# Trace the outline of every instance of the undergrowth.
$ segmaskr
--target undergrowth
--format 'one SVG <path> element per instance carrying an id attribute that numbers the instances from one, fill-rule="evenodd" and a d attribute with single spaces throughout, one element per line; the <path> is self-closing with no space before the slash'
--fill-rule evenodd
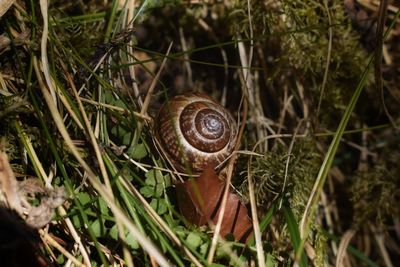
<path id="1" fill-rule="evenodd" d="M 229 3 L 194 3 L 174 1 L 88 1 L 84 2 L 51 1 L 48 6 L 31 1 L 16 2 L 0 20 L 0 120 L 1 150 L 6 152 L 18 180 L 34 177 L 48 187 L 65 187 L 67 200 L 40 234 L 44 242 L 39 249 L 46 259 L 58 265 L 117 266 L 331 266 L 396 266 L 399 262 L 399 166 L 399 136 L 382 108 L 369 65 L 372 54 L 360 37 L 347 13 L 342 1 L 240 1 Z M 250 195 L 255 195 L 261 239 L 261 245 L 253 238 L 247 244 L 236 241 L 230 236 L 219 240 L 215 255 L 210 259 L 212 232 L 209 227 L 191 225 L 180 213 L 175 187 L 178 180 L 158 152 L 154 140 L 154 116 L 161 105 L 174 95 L 190 91 L 206 93 L 225 105 L 245 126 L 233 181 L 233 189 L 250 208 Z M 399 85 L 387 82 L 391 109 L 398 104 Z M 155 79 L 156 87 L 147 106 L 143 104 Z M 397 40 L 389 27 L 388 44 Z M 395 27 L 399 11 L 389 14 Z M 247 119 L 242 111 L 244 100 L 249 106 Z M 42 18 L 48 13 L 48 37 Z M 395 123 L 399 123 L 398 110 L 391 110 Z M 164 59 L 166 63 L 159 78 L 155 77 Z M 64 250 L 49 242 L 51 238 L 61 245 Z M 254 183 L 254 193 L 249 185 L 249 175 Z M 387 68 L 400 66 L 383 62 Z M 265 262 L 260 262 L 260 251 L 264 254 Z"/>

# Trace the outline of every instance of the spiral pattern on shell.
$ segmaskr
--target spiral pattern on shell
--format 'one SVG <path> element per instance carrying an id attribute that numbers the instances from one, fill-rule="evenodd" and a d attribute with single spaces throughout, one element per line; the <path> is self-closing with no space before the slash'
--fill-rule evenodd
<path id="1" fill-rule="evenodd" d="M 183 172 L 188 171 L 194 174 L 199 173 L 210 163 L 217 165 L 224 161 L 233 152 L 237 137 L 237 127 L 235 121 L 230 113 L 223 107 L 204 94 L 186 94 L 184 95 L 179 95 L 171 99 L 161 107 L 155 120 L 155 134 L 162 151 L 169 158 L 176 169 Z"/>

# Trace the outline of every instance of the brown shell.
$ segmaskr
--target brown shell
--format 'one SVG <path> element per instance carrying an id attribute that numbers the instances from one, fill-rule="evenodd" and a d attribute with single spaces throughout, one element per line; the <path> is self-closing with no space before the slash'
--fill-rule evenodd
<path id="1" fill-rule="evenodd" d="M 237 127 L 235 121 L 229 112 L 223 107 L 204 94 L 186 94 L 176 96 L 162 106 L 155 120 L 155 132 L 158 143 L 162 146 L 162 150 L 177 170 L 189 173 L 200 173 L 210 163 L 218 165 L 222 162 L 232 153 L 237 137 Z"/>

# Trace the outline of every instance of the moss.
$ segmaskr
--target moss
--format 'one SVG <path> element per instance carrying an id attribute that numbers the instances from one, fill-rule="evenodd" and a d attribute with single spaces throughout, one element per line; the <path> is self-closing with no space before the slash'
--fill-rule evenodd
<path id="1" fill-rule="evenodd" d="M 320 267 L 327 266 L 326 260 L 327 250 L 327 242 L 328 238 L 327 237 L 322 230 L 318 228 L 316 234 L 314 247 L 315 249 L 315 257 L 313 261 L 313 262 L 316 267 Z"/>
<path id="2" fill-rule="evenodd" d="M 311 110 L 317 110 L 329 51 L 331 55 L 329 69 L 321 103 L 325 107 L 318 119 L 325 127 L 335 127 L 340 115 L 354 90 L 354 86 L 358 81 L 368 62 L 367 52 L 361 47 L 358 34 L 354 31 L 343 6 L 343 1 L 336 0 L 330 1 L 327 9 L 321 1 L 310 0 L 304 1 L 296 0 L 275 2 L 267 5 L 256 1 L 251 3 L 251 7 L 254 41 L 264 47 L 264 52 L 268 59 L 266 73 L 267 85 L 277 89 L 278 91 L 288 85 L 288 80 L 298 81 L 304 88 L 306 97 L 311 105 Z M 232 23 L 233 32 L 240 32 L 250 39 L 249 26 L 249 21 L 247 17 L 247 1 L 238 1 L 236 6 L 235 17 L 236 24 Z M 329 30 L 332 30 L 332 47 L 329 49 Z M 292 86 L 292 94 L 297 95 L 295 82 Z M 328 10 L 331 19 L 328 18 Z"/>
<path id="3" fill-rule="evenodd" d="M 350 189 L 352 196 L 351 200 L 353 204 L 354 212 L 353 220 L 356 226 L 361 226 L 367 222 L 370 222 L 381 226 L 388 224 L 388 220 L 393 217 L 399 216 L 400 212 L 399 206 L 394 203 L 400 203 L 400 168 L 397 166 L 391 169 L 387 169 L 385 166 L 379 165 L 381 166 L 376 166 L 371 170 L 359 172 L 356 177 Z"/>
<path id="4" fill-rule="evenodd" d="M 303 212 L 316 176 L 321 162 L 321 158 L 316 149 L 311 139 L 299 139 L 296 142 L 290 155 L 290 159 L 287 172 L 287 177 L 285 182 L 285 171 L 288 154 L 288 150 L 286 146 L 279 145 L 273 150 L 268 152 L 262 157 L 256 159 L 252 165 L 252 176 L 254 180 L 255 194 L 257 198 L 257 203 L 261 211 L 266 211 L 274 199 L 278 197 L 284 197 L 288 198 L 292 209 L 295 213 L 297 221 Z M 240 191 L 247 195 L 247 180 L 240 186 Z"/>

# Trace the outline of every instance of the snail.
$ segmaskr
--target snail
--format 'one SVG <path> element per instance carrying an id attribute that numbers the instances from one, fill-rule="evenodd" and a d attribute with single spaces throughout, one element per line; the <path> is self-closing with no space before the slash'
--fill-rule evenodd
<path id="1" fill-rule="evenodd" d="M 178 171 L 186 172 L 190 174 L 199 174 L 211 163 L 217 166 L 223 162 L 233 151 L 237 138 L 237 126 L 235 121 L 230 112 L 206 95 L 194 93 L 175 96 L 161 107 L 155 120 L 155 137 L 165 157 L 167 157 Z"/>

